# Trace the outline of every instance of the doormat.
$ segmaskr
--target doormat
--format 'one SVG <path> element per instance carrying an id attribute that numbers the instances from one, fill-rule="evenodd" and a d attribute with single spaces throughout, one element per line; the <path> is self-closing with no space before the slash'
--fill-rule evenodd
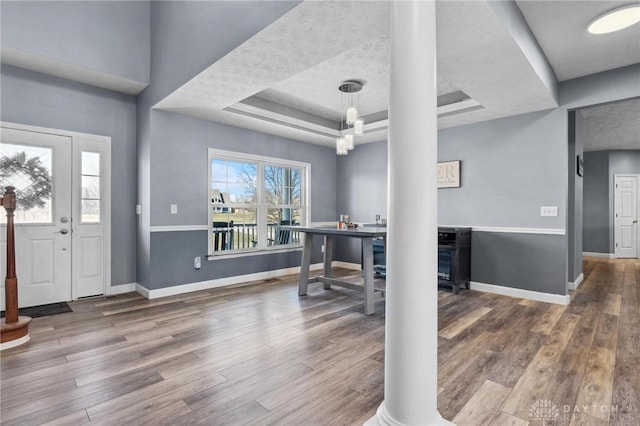
<path id="1" fill-rule="evenodd" d="M 34 318 L 53 315 L 70 312 L 74 312 L 73 311 L 67 302 L 61 302 L 57 303 L 54 303 L 30 307 L 22 308 L 19 309 L 19 316 L 28 316 Z M 5 317 L 5 311 L 0 311 L 0 317 L 3 318 Z"/>

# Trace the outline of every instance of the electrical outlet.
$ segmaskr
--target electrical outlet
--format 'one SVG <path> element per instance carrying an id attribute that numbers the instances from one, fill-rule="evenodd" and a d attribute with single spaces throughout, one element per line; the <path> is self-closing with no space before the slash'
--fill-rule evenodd
<path id="1" fill-rule="evenodd" d="M 137 215 L 140 215 L 141 213 L 141 205 L 139 204 L 138 203 L 135 207 L 135 211 Z"/>
<path id="2" fill-rule="evenodd" d="M 557 217 L 558 215 L 558 207 L 556 206 L 541 206 L 540 211 L 540 216 L 546 216 Z"/>
<path id="3" fill-rule="evenodd" d="M 201 257 L 199 256 L 194 258 L 194 268 L 196 269 L 200 269 L 201 267 Z"/>
<path id="4" fill-rule="evenodd" d="M 178 208 L 177 204 L 171 204 L 170 207 L 170 211 L 172 215 L 176 215 L 178 212 Z"/>
<path id="5" fill-rule="evenodd" d="M 325 251 L 325 247 L 323 244 L 321 247 L 321 252 L 324 253 Z"/>

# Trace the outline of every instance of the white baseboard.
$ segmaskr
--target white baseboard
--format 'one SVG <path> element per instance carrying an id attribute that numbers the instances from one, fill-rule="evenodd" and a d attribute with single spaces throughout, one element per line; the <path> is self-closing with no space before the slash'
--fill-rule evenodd
<path id="1" fill-rule="evenodd" d="M 574 282 L 568 282 L 568 288 L 571 290 L 576 290 L 584 280 L 584 276 L 583 273 L 581 273 Z"/>
<path id="2" fill-rule="evenodd" d="M 341 267 L 347 269 L 356 270 L 360 270 L 362 269 L 360 264 L 358 263 L 354 263 L 339 261 L 332 261 L 332 266 L 337 267 Z"/>
<path id="3" fill-rule="evenodd" d="M 16 347 L 23 344 L 28 342 L 30 340 L 30 336 L 28 333 L 27 335 L 17 339 L 3 343 L 0 343 L 0 351 Z"/>
<path id="4" fill-rule="evenodd" d="M 523 298 L 538 301 L 563 305 L 567 305 L 570 303 L 570 299 L 569 295 L 564 295 L 545 293 L 515 288 L 477 282 L 471 281 L 470 284 L 470 288 L 474 290 L 497 294 L 519 298 Z"/>
<path id="5" fill-rule="evenodd" d="M 144 297 L 148 299 L 154 299 L 209 289 L 253 281 L 276 278 L 288 275 L 295 274 L 300 272 L 300 266 L 297 267 L 287 268 L 250 274 L 229 277 L 192 283 L 180 285 L 159 289 L 154 289 L 150 290 L 136 283 L 136 291 Z M 323 264 L 319 263 L 310 265 L 311 270 L 323 269 Z"/>
<path id="6" fill-rule="evenodd" d="M 123 284 L 110 287 L 110 292 L 109 290 L 108 295 L 116 295 L 131 292 L 135 292 L 136 290 L 137 283 L 131 283 L 127 284 Z"/>
<path id="7" fill-rule="evenodd" d="M 588 257 L 607 258 L 612 259 L 616 258 L 614 253 L 607 253 L 589 252 L 584 252 L 582 253 L 583 257 Z"/>
<path id="8" fill-rule="evenodd" d="M 150 299 L 150 292 L 148 289 L 137 283 L 136 282 L 136 286 L 135 291 L 144 297 L 148 299 Z"/>

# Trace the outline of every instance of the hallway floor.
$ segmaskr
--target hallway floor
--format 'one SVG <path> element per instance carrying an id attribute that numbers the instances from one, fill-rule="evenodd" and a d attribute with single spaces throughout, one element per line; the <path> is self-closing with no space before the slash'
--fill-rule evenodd
<path id="1" fill-rule="evenodd" d="M 310 285 L 309 297 L 297 297 L 296 275 L 149 301 L 136 294 L 72 302 L 73 313 L 33 319 L 30 343 L 2 352 L 0 363 L 2 425 L 70 424 L 134 425 L 143 424 L 359 425 L 372 416 L 383 398 L 384 327 L 384 301 L 377 302 L 375 315 L 363 316 L 361 295 L 347 289 L 322 290 L 321 285 Z M 573 295 L 569 307 L 464 290 L 456 296 L 447 290 L 439 290 L 439 413 L 461 425 L 579 424 L 598 425 L 640 425 L 640 261 L 587 258 L 584 265 L 585 281 Z M 345 275 L 354 271 L 335 270 Z"/>

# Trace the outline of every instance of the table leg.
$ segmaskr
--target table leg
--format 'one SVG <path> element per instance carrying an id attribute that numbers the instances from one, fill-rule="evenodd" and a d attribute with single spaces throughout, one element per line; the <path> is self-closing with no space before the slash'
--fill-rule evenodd
<path id="1" fill-rule="evenodd" d="M 312 248 L 313 234 L 311 233 L 304 233 L 304 238 L 301 264 L 299 286 L 299 296 L 306 295 L 308 286 L 310 265 Z"/>
<path id="2" fill-rule="evenodd" d="M 373 258 L 373 246 L 371 237 L 362 238 L 363 249 L 363 253 L 364 293 L 365 300 L 364 307 L 364 314 L 369 315 L 375 313 L 374 293 Z"/>
<path id="3" fill-rule="evenodd" d="M 323 272 L 324 276 L 328 278 L 332 277 L 332 270 L 333 248 L 333 236 L 329 235 L 325 235 L 324 240 L 324 244 L 325 246 L 323 266 L 324 270 Z M 331 284 L 326 281 L 322 287 L 326 290 L 331 289 Z"/>

